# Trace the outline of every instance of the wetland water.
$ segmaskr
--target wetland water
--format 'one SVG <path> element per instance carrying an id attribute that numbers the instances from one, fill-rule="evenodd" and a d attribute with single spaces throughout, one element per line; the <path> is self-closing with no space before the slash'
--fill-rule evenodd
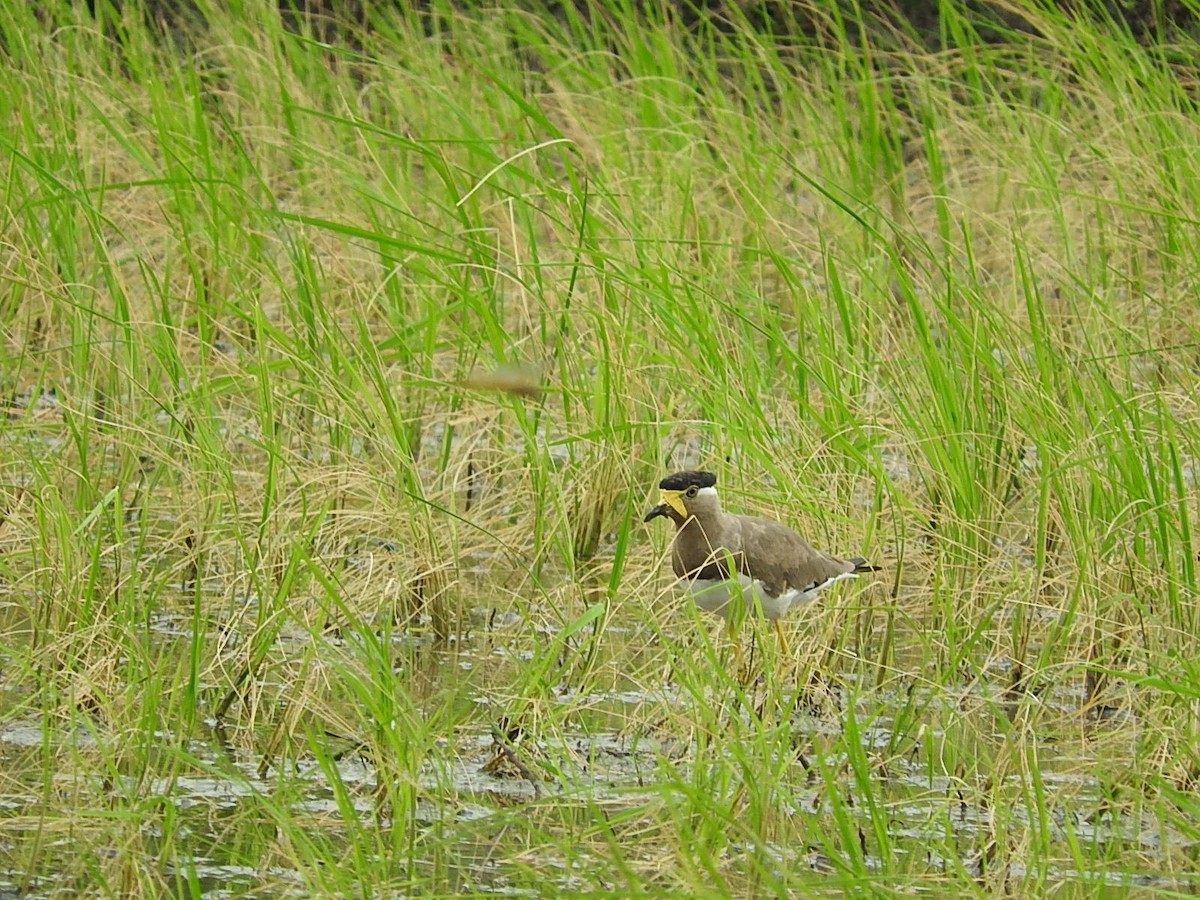
<path id="1" fill-rule="evenodd" d="M 205 896 L 305 894 L 307 881 L 282 859 L 269 863 L 279 815 L 299 819 L 335 853 L 351 844 L 347 833 L 363 826 L 406 833 L 397 868 L 463 893 L 538 895 L 580 890 L 613 865 L 602 842 L 572 843 L 569 838 L 597 814 L 647 836 L 642 857 L 649 867 L 665 850 L 655 844 L 656 823 L 674 793 L 695 790 L 716 761 L 735 762 L 745 747 L 738 735 L 773 734 L 760 745 L 778 754 L 771 803 L 781 820 L 849 814 L 864 842 L 883 815 L 894 852 L 914 857 L 904 868 L 921 872 L 963 869 L 984 878 L 995 841 L 1029 833 L 1063 848 L 1064 864 L 1050 877 L 1095 888 L 1188 889 L 1190 881 L 1154 874 L 1155 859 L 1192 848 L 1191 838 L 1154 817 L 1113 801 L 1098 770 L 1099 762 L 1132 752 L 1139 724 L 1128 710 L 1103 708 L 1086 713 L 1082 686 L 1051 685 L 1037 698 L 1038 715 L 1003 693 L 1013 674 L 1005 660 L 982 664 L 957 685 L 935 686 L 903 673 L 872 687 L 854 664 L 800 688 L 698 681 L 676 655 L 690 652 L 684 643 L 664 652 L 661 633 L 644 625 L 610 625 L 606 646 L 647 649 L 649 664 L 635 653 L 615 668 L 640 674 L 578 691 L 567 675 L 536 700 L 522 696 L 521 676 L 538 658 L 523 616 L 474 609 L 466 635 L 443 642 L 397 630 L 391 644 L 394 673 L 416 715 L 438 730 L 411 759 L 378 761 L 368 735 L 326 727 L 338 716 L 337 690 L 320 720 L 281 736 L 291 698 L 281 687 L 292 662 L 332 682 L 343 675 L 342 661 L 360 649 L 357 637 L 285 630 L 277 637 L 273 672 L 235 701 L 222 721 L 199 721 L 191 734 L 138 735 L 153 742 L 117 772 L 108 767 L 112 747 L 130 738 L 106 732 L 105 722 L 75 715 L 45 722 L 10 716 L 0 730 L 0 757 L 6 777 L 10 841 L 37 840 L 46 817 L 74 804 L 84 821 L 124 802 L 168 808 L 176 842 L 168 859 L 155 863 L 158 825 L 147 824 L 135 846 L 112 846 L 112 854 L 143 854 L 132 865 L 163 865 L 162 877 L 189 880 Z M 730 842 L 722 852 L 721 867 L 836 874 L 841 864 L 821 839 L 773 841 L 767 826 L 763 840 Z M 1036 756 L 1037 779 L 1012 771 L 993 783 L 973 765 L 974 755 L 999 760 L 1016 732 Z M 1139 871 L 1097 874 L 1071 866 L 1069 846 L 1078 843 L 1143 861 Z M 190 643 L 189 621 L 164 614 L 153 621 L 153 641 L 164 661 L 185 653 Z M 32 897 L 56 895 L 55 880 L 10 871 L 0 884 Z M 845 747 L 848 727 L 880 793 L 868 802 Z M 711 784 L 734 809 L 754 785 Z M 685 634 L 698 620 L 667 610 L 664 631 Z M 995 797 L 1022 798 L 1036 790 L 1043 800 L 996 812 Z M 381 780 L 407 778 L 406 789 L 381 803 Z M 47 841 L 44 854 L 72 853 L 67 838 Z M 899 863 L 865 854 L 866 865 L 883 872 Z M 947 754 L 960 757 L 957 773 L 938 769 Z M 516 821 L 536 823 L 537 842 Z M 1010 878 L 1026 876 L 1014 860 Z"/>

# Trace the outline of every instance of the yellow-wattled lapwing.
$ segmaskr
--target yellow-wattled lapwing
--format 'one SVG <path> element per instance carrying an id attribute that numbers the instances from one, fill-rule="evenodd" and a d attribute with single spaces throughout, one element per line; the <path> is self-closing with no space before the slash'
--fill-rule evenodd
<path id="1" fill-rule="evenodd" d="M 735 623 L 733 598 L 740 593 L 749 611 L 760 608 L 764 617 L 774 623 L 782 652 L 789 650 L 780 620 L 792 607 L 811 601 L 818 592 L 836 582 L 878 569 L 859 557 L 844 559 L 819 551 L 786 525 L 766 518 L 723 512 L 712 473 L 701 471 L 682 471 L 667 476 L 659 483 L 661 503 L 647 512 L 644 522 L 663 515 L 675 522 L 676 532 L 672 547 L 672 566 L 679 585 L 688 589 L 701 609 L 721 615 L 729 623 L 731 632 Z"/>

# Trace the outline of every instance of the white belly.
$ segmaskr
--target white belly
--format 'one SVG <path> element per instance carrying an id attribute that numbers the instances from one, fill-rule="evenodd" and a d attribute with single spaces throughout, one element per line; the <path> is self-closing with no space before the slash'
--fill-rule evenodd
<path id="1" fill-rule="evenodd" d="M 736 583 L 731 580 L 679 579 L 677 586 L 689 591 L 698 607 L 707 612 L 715 613 L 727 619 L 736 607 L 731 600 L 740 594 L 748 609 L 752 610 L 761 607 L 763 616 L 767 619 L 774 620 L 782 618 L 792 607 L 805 604 L 814 599 L 817 593 L 832 583 L 847 578 L 856 578 L 855 573 L 844 573 L 805 590 L 789 589 L 775 597 L 766 592 L 761 582 L 742 574 L 738 574 Z"/>

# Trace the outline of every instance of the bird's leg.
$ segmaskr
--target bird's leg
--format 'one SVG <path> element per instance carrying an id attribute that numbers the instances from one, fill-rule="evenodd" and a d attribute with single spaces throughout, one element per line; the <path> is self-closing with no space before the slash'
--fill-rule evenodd
<path id="1" fill-rule="evenodd" d="M 727 623 L 727 628 L 729 636 L 733 646 L 734 666 L 733 672 L 735 676 L 739 681 L 743 679 L 744 675 L 743 668 L 743 654 L 736 624 L 731 618 Z"/>
<path id="2" fill-rule="evenodd" d="M 774 624 L 778 640 L 779 647 L 781 654 L 785 657 L 790 656 L 790 650 L 781 619 L 775 619 Z"/>
<path id="3" fill-rule="evenodd" d="M 790 668 L 790 650 L 781 619 L 775 619 L 774 624 L 778 641 L 778 646 L 776 668 L 777 676 L 782 676 L 786 668 Z"/>

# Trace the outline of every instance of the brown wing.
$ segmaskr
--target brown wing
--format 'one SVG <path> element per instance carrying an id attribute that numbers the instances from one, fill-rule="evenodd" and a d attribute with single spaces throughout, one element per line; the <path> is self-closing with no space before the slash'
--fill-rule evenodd
<path id="1" fill-rule="evenodd" d="M 820 552 L 791 529 L 775 521 L 757 517 L 740 517 L 741 535 L 744 547 L 752 548 L 747 554 L 743 571 L 763 583 L 769 593 L 778 594 L 789 588 L 801 590 L 855 570 L 855 563 Z"/>

